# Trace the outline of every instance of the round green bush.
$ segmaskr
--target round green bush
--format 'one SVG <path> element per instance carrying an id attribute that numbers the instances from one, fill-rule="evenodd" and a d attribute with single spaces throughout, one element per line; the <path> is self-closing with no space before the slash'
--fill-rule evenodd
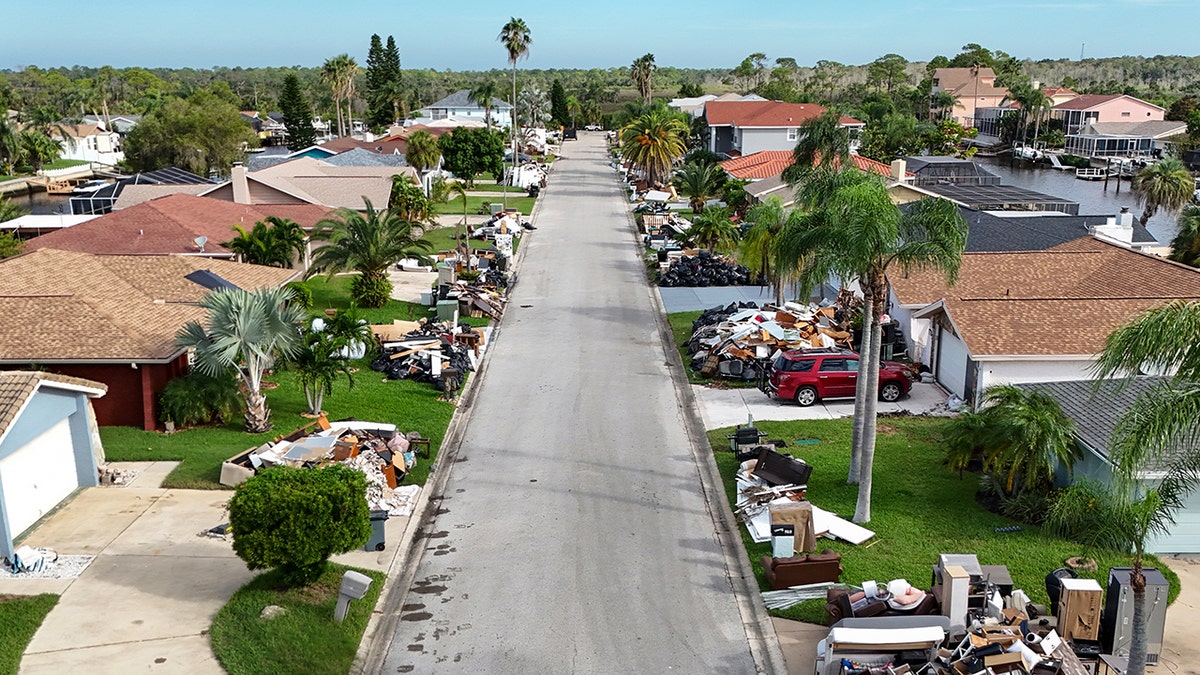
<path id="1" fill-rule="evenodd" d="M 244 405 L 239 395 L 239 382 L 231 371 L 218 377 L 212 377 L 197 370 L 192 370 L 188 374 L 170 381 L 164 388 L 159 398 L 159 419 L 164 422 L 172 422 L 179 428 L 222 422 L 232 418 L 243 409 Z"/>
<path id="2" fill-rule="evenodd" d="M 351 295 L 359 306 L 367 308 L 379 308 L 384 306 L 390 299 L 393 286 L 386 277 L 372 277 L 360 274 L 353 281 L 351 287 Z"/>
<path id="3" fill-rule="evenodd" d="M 318 469 L 283 467 L 268 468 L 239 486 L 230 502 L 230 520 L 234 550 L 251 570 L 278 568 L 285 583 L 297 586 L 308 585 L 320 577 L 330 556 L 359 548 L 365 544 L 371 532 L 365 475 L 340 464 Z"/>

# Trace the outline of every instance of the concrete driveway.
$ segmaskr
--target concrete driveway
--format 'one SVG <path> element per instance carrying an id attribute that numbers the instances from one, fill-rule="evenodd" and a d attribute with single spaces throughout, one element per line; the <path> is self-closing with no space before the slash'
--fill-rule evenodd
<path id="1" fill-rule="evenodd" d="M 701 414 L 707 429 L 746 424 L 749 415 L 756 421 L 778 421 L 832 419 L 854 416 L 854 399 L 837 399 L 826 402 L 821 401 L 810 407 L 802 407 L 790 402 L 775 401 L 756 388 L 725 389 L 693 385 L 692 390 L 701 409 Z M 947 395 L 935 384 L 918 383 L 913 384 L 909 395 L 894 403 L 878 402 L 878 413 L 883 414 L 944 415 L 950 414 L 945 405 Z"/>

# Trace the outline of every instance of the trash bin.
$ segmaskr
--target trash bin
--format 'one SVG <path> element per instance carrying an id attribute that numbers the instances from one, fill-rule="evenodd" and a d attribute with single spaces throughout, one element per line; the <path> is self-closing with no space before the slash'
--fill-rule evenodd
<path id="1" fill-rule="evenodd" d="M 385 533 L 385 526 L 389 516 L 388 510 L 372 510 L 370 513 L 370 519 L 372 528 L 370 537 L 363 548 L 368 551 L 381 551 L 385 549 L 386 538 Z"/>

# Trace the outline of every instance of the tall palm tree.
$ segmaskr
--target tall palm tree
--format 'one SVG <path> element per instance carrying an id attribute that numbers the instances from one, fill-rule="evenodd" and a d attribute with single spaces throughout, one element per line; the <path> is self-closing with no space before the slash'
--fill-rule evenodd
<path id="1" fill-rule="evenodd" d="M 470 99 L 485 109 L 485 120 L 488 131 L 492 130 L 492 117 L 491 113 L 493 106 L 493 102 L 499 92 L 496 82 L 492 80 L 487 80 L 477 83 L 469 92 Z"/>
<path id="2" fill-rule="evenodd" d="M 406 162 L 420 174 L 437 167 L 441 157 L 441 152 L 437 138 L 427 131 L 419 128 L 409 136 L 406 142 Z"/>
<path id="3" fill-rule="evenodd" d="M 706 202 L 720 191 L 726 180 L 726 175 L 723 169 L 718 165 L 701 162 L 683 164 L 674 174 L 673 181 L 680 194 L 689 197 L 689 203 L 694 213 L 698 214 L 704 211 Z"/>
<path id="4" fill-rule="evenodd" d="M 498 36 L 508 55 L 508 60 L 512 68 L 512 120 L 510 134 L 513 161 L 514 167 L 517 159 L 517 124 L 516 117 L 517 103 L 516 64 L 519 59 L 527 57 L 532 41 L 529 29 L 523 19 L 512 17 L 502 28 Z M 503 194 L 503 204 L 507 209 L 507 190 Z"/>
<path id="5" fill-rule="evenodd" d="M 1139 396 L 1134 405 L 1118 424 L 1113 442 L 1115 464 L 1123 476 L 1136 476 L 1148 466 L 1155 466 L 1154 479 L 1142 479 L 1139 489 L 1148 497 L 1153 493 L 1159 503 L 1142 506 L 1146 532 L 1153 530 L 1164 511 L 1168 517 L 1200 486 L 1200 393 L 1200 343 L 1195 340 L 1200 331 L 1200 302 L 1177 301 L 1148 311 L 1110 334 L 1095 369 L 1097 379 L 1134 375 L 1148 370 L 1175 374 Z M 1145 617 L 1145 581 L 1141 566 L 1144 541 L 1135 547 L 1131 584 L 1134 595 L 1133 633 L 1127 673 L 1141 675 L 1144 671 L 1146 652 Z"/>
<path id="6" fill-rule="evenodd" d="M 354 79 L 358 71 L 357 62 L 347 54 L 341 54 L 326 60 L 321 68 L 321 79 L 330 89 L 333 96 L 337 117 L 339 136 L 345 136 L 351 121 L 348 114 L 344 119 L 342 114 L 341 103 L 345 99 L 347 106 L 347 112 L 350 113 L 350 101 L 354 93 Z"/>
<path id="7" fill-rule="evenodd" d="M 360 275 L 352 288 L 352 294 L 359 306 L 371 308 L 382 307 L 390 297 L 391 285 L 387 277 L 387 268 L 402 258 L 412 258 L 428 264 L 427 253 L 433 249 L 419 224 L 411 222 L 388 210 L 376 210 L 368 199 L 364 198 L 365 208 L 362 212 L 347 208 L 339 208 L 330 216 L 318 222 L 312 239 L 329 243 L 315 251 L 308 272 L 309 276 L 322 272 L 331 275 L 342 272 L 355 271 Z"/>
<path id="8" fill-rule="evenodd" d="M 800 211 L 785 211 L 782 200 L 776 196 L 769 196 L 766 201 L 750 207 L 746 215 L 746 222 L 753 224 L 740 241 L 739 252 L 739 259 L 752 271 L 768 280 L 774 292 L 776 304 L 781 306 L 785 300 L 784 295 L 784 286 L 791 276 L 783 271 L 776 263 L 779 235 L 789 223 L 795 223 L 802 215 Z"/>
<path id="9" fill-rule="evenodd" d="M 269 216 L 263 220 L 257 221 L 249 232 L 240 225 L 234 225 L 232 229 L 238 236 L 223 245 L 238 255 L 240 260 L 245 263 L 287 268 L 293 267 L 295 260 L 303 258 L 307 245 L 307 238 L 302 228 L 294 221 L 276 216 Z"/>
<path id="10" fill-rule="evenodd" d="M 630 68 L 630 77 L 638 91 L 644 105 L 649 105 L 651 100 L 652 86 L 652 79 L 653 73 L 656 68 L 653 53 L 648 53 L 634 60 Z"/>
<path id="11" fill-rule="evenodd" d="M 785 180 L 794 185 L 804 180 L 807 174 L 817 169 L 833 172 L 839 171 L 848 166 L 850 159 L 850 145 L 852 138 L 851 130 L 841 124 L 841 114 L 834 110 L 830 110 L 817 118 L 808 126 L 801 130 L 802 135 L 799 139 L 793 151 L 793 163 L 783 171 L 782 176 Z"/>
<path id="12" fill-rule="evenodd" d="M 1190 205 L 1183 208 L 1178 219 L 1178 232 L 1171 242 L 1171 249 L 1170 259 L 1194 267 L 1200 267 L 1200 206 Z"/>
<path id="13" fill-rule="evenodd" d="M 576 128 L 576 118 L 581 112 L 581 104 L 575 95 L 569 95 L 567 98 L 567 106 L 568 114 L 571 119 L 571 127 Z"/>
<path id="14" fill-rule="evenodd" d="M 686 141 L 689 131 L 685 123 L 666 109 L 661 107 L 644 114 L 623 127 L 620 133 L 622 152 L 623 156 L 631 161 L 635 167 L 642 171 L 650 184 L 655 185 L 668 175 L 674 162 L 686 153 Z"/>
<path id="15" fill-rule="evenodd" d="M 1134 193 L 1144 205 L 1144 211 L 1139 221 L 1144 227 L 1148 221 L 1160 209 L 1169 213 L 1176 213 L 1192 198 L 1195 188 L 1194 181 L 1190 173 L 1179 159 L 1169 158 L 1156 163 L 1141 170 L 1135 175 L 1132 186 Z"/>
<path id="16" fill-rule="evenodd" d="M 290 357 L 300 348 L 300 335 L 297 325 L 304 317 L 303 310 L 292 302 L 292 290 L 276 287 L 249 291 L 238 288 L 219 289 L 208 294 L 200 302 L 207 314 L 203 324 L 193 321 L 186 324 L 175 337 L 179 346 L 193 349 L 196 369 L 214 378 L 233 370 L 241 380 L 246 405 L 245 426 L 247 433 L 261 433 L 271 430 L 270 411 L 261 388 L 263 375 L 277 357 Z"/>
<path id="17" fill-rule="evenodd" d="M 809 288 L 831 278 L 857 278 L 864 298 L 863 347 L 859 365 L 856 417 L 864 419 L 859 448 L 852 448 L 850 482 L 854 482 L 856 463 L 859 491 L 854 522 L 870 522 L 872 469 L 876 435 L 876 412 L 882 328 L 880 321 L 888 298 L 888 270 L 932 269 L 941 272 L 949 284 L 956 281 L 966 240 L 967 224 L 953 204 L 943 199 L 927 199 L 915 203 L 904 213 L 893 203 L 881 179 L 849 168 L 836 173 L 813 172 L 801 189 L 799 202 L 811 210 L 781 234 L 779 251 L 780 261 L 800 266 L 801 283 Z"/>

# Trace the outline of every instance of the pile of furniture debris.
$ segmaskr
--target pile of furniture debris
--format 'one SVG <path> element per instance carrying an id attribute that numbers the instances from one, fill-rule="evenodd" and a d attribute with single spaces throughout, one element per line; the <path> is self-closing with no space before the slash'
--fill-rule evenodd
<path id="1" fill-rule="evenodd" d="M 687 352 L 691 357 L 691 369 L 704 377 L 721 377 L 751 381 L 766 373 L 768 363 L 780 350 L 803 349 L 818 347 L 851 347 L 853 336 L 849 325 L 856 308 L 848 301 L 843 305 L 824 306 L 787 303 L 777 309 L 770 305 L 760 310 L 751 302 L 707 309 L 695 322 L 687 346 Z"/>
<path id="2" fill-rule="evenodd" d="M 371 364 L 371 369 L 385 374 L 388 379 L 406 379 L 431 383 L 435 389 L 450 394 L 459 390 L 467 373 L 475 370 L 485 341 L 484 330 L 464 323 L 453 325 L 448 323 L 423 320 L 401 336 L 386 336 L 378 332 L 381 350 Z"/>
<path id="3" fill-rule="evenodd" d="M 386 511 L 393 515 L 409 515 L 418 487 L 399 484 L 415 464 L 417 451 L 429 454 L 430 442 L 415 432 L 406 434 L 399 432 L 394 424 L 356 420 L 329 422 L 323 414 L 315 421 L 285 436 L 281 436 L 231 457 L 222 464 L 220 484 L 235 487 L 256 474 L 259 469 L 281 466 L 316 468 L 339 462 L 365 474 L 367 481 L 367 498 L 370 508 L 375 511 Z"/>
<path id="4" fill-rule="evenodd" d="M 747 267 L 734 263 L 722 256 L 705 250 L 700 250 L 693 256 L 683 255 L 669 265 L 668 269 L 659 275 L 657 284 L 664 287 L 699 287 L 748 285 L 750 281 L 750 272 Z"/>

